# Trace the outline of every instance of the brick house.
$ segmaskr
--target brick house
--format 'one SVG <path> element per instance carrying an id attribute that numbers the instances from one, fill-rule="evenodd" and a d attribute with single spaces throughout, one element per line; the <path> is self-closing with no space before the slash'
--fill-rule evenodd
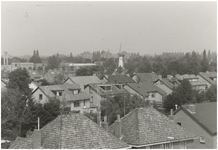
<path id="1" fill-rule="evenodd" d="M 207 103 L 204 103 L 188 105 L 184 105 L 177 109 L 174 113 L 173 120 L 188 130 L 193 132 L 196 135 L 200 137 L 194 141 L 194 148 L 201 149 L 201 148 L 206 149 L 218 148 L 217 147 L 217 102 L 211 102 Z"/>
<path id="2" fill-rule="evenodd" d="M 51 122 L 42 128 L 37 130 L 36 128 L 33 133 L 33 134 L 26 138 L 17 137 L 15 141 L 11 145 L 8 149 L 113 149 L 130 148 L 130 146 L 116 137 L 99 126 L 94 122 L 85 116 L 81 114 L 69 114 L 67 115 L 61 115 Z"/>
<path id="3" fill-rule="evenodd" d="M 188 131 L 174 122 L 170 119 L 153 108 L 137 108 L 121 118 L 118 116 L 117 120 L 109 127 L 109 131 L 122 140 L 134 148 L 149 149 L 178 149 L 193 148 L 193 143 L 195 136 L 193 133 Z"/>

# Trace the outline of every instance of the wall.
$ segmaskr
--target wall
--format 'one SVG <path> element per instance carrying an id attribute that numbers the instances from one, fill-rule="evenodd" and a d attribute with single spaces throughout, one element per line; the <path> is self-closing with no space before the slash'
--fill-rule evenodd
<path id="1" fill-rule="evenodd" d="M 80 111 L 80 113 L 87 112 L 89 113 L 90 111 L 90 100 L 81 100 L 79 101 L 80 105 L 79 107 L 74 107 L 74 102 L 70 102 L 71 107 L 71 111 Z M 84 103 L 85 101 L 85 104 Z M 85 106 L 85 109 L 84 107 Z"/>
<path id="2" fill-rule="evenodd" d="M 48 102 L 49 99 L 48 98 L 41 90 L 37 89 L 32 95 L 32 96 L 34 99 L 34 101 L 39 102 L 43 104 L 47 102 Z M 39 94 L 42 94 L 42 100 L 39 100 Z"/>
<path id="3" fill-rule="evenodd" d="M 86 92 L 86 93 L 92 95 L 90 96 L 94 98 L 90 98 L 93 99 L 93 104 L 94 104 L 98 106 L 99 105 L 101 100 L 102 100 L 102 97 L 98 94 L 97 93 L 97 92 L 88 86 L 83 90 Z M 93 93 L 90 93 L 90 89 L 92 92 Z"/>
<path id="4" fill-rule="evenodd" d="M 214 141 L 213 137 L 198 124 L 191 118 L 182 110 L 181 110 L 175 114 L 173 118 L 174 121 L 176 122 L 180 122 L 182 127 L 183 127 L 189 131 L 190 131 L 196 135 L 197 136 L 204 136 L 206 140 L 205 144 L 200 143 L 200 142 L 199 138 L 194 140 L 194 148 L 201 149 L 209 149 L 214 147 Z"/>

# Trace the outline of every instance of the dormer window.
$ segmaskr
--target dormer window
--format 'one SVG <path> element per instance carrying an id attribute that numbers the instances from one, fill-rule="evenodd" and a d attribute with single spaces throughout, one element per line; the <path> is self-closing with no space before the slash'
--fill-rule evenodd
<path id="1" fill-rule="evenodd" d="M 123 86 L 121 85 L 115 85 L 118 89 L 122 90 L 123 88 Z"/>
<path id="2" fill-rule="evenodd" d="M 112 86 L 110 85 L 103 85 L 105 86 L 101 86 L 99 87 L 105 91 L 111 91 L 112 90 Z"/>
<path id="3" fill-rule="evenodd" d="M 74 94 L 78 94 L 79 93 L 78 90 L 74 90 L 73 93 Z"/>

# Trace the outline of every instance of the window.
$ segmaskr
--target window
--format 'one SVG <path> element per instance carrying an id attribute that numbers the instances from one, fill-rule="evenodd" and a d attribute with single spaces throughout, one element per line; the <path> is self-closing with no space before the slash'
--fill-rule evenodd
<path id="1" fill-rule="evenodd" d="M 83 102 L 83 106 L 87 106 L 85 104 L 85 99 Z"/>
<path id="2" fill-rule="evenodd" d="M 200 139 L 200 143 L 204 144 L 205 142 L 205 137 L 201 136 Z"/>
<path id="3" fill-rule="evenodd" d="M 99 87 L 105 91 L 111 91 L 112 90 L 112 86 L 110 85 L 108 86 L 101 86 Z"/>
<path id="4" fill-rule="evenodd" d="M 59 91 L 59 96 L 62 96 L 62 91 Z"/>
<path id="5" fill-rule="evenodd" d="M 186 142 L 185 141 L 181 141 L 180 144 L 180 149 L 186 149 Z"/>
<path id="6" fill-rule="evenodd" d="M 89 94 L 93 94 L 93 92 L 91 88 L 89 88 Z"/>
<path id="7" fill-rule="evenodd" d="M 93 103 L 93 96 L 91 96 L 90 103 Z"/>
<path id="8" fill-rule="evenodd" d="M 78 94 L 78 90 L 74 90 L 74 94 Z"/>
<path id="9" fill-rule="evenodd" d="M 39 94 L 39 100 L 42 100 L 43 97 L 42 94 Z"/>
<path id="10" fill-rule="evenodd" d="M 121 90 L 122 88 L 123 90 L 123 86 L 121 85 L 115 85 L 117 88 Z"/>
<path id="11" fill-rule="evenodd" d="M 181 122 L 177 122 L 177 124 L 181 126 Z"/>
<path id="12" fill-rule="evenodd" d="M 80 102 L 79 101 L 75 101 L 74 103 L 74 107 L 80 107 Z"/>

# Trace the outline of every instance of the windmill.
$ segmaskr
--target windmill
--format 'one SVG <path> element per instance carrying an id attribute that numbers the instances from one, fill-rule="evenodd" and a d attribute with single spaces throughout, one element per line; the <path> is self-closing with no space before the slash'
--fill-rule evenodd
<path id="1" fill-rule="evenodd" d="M 119 67 L 124 68 L 124 54 L 121 53 L 121 43 L 120 43 L 119 56 L 118 68 Z"/>

